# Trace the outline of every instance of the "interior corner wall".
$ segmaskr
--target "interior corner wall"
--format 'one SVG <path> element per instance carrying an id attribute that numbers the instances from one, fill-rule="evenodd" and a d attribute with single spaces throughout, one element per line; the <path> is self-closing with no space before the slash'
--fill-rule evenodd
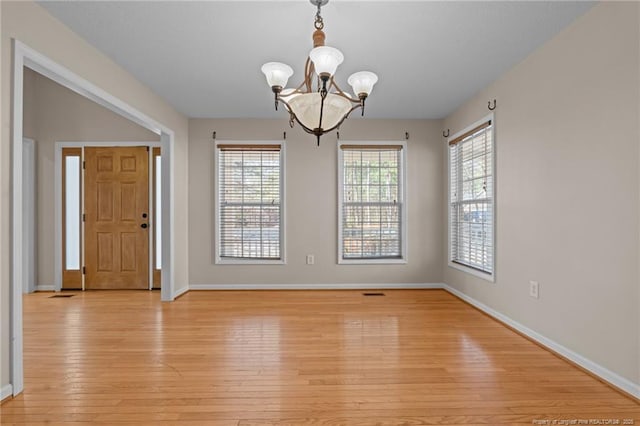
<path id="1" fill-rule="evenodd" d="M 638 240 L 639 249 L 637 255 L 637 278 L 638 282 L 637 301 L 638 311 L 640 311 L 640 226 L 638 226 Z M 637 315 L 637 330 L 638 352 L 637 362 L 638 376 L 637 382 L 640 383 L 640 312 Z M 639 138 L 638 139 L 638 164 L 640 164 L 640 105 L 639 105 L 637 113 L 637 121 Z M 637 176 L 638 182 L 637 190 L 638 208 L 637 212 L 638 221 L 640 224 L 640 173 L 639 171 Z M 638 105 L 640 102 L 640 71 L 637 75 L 638 93 Z M 637 21 L 640 27 L 640 7 L 637 7 Z M 638 66 L 640 69 L 640 43 L 638 43 Z"/>
<path id="2" fill-rule="evenodd" d="M 9 269 L 11 234 L 10 226 L 11 198 L 10 174 L 11 132 L 11 122 L 13 53 L 12 38 L 20 41 L 152 118 L 175 132 L 175 140 L 172 157 L 174 164 L 174 210 L 175 242 L 174 246 L 175 260 L 175 277 L 174 290 L 179 291 L 188 285 L 188 246 L 187 242 L 188 226 L 188 120 L 157 95 L 110 59 L 89 44 L 34 2 L 28 1 L 1 1 L 1 30 L 1 114 L 2 131 L 0 138 L 0 302 L 1 323 L 0 354 L 0 388 L 10 384 L 9 358 L 10 348 L 10 296 L 11 286 Z"/>
<path id="3" fill-rule="evenodd" d="M 36 179 L 37 185 L 36 206 L 55 206 L 54 167 L 56 142 L 99 142 L 103 141 L 114 142 L 122 141 L 131 142 L 159 142 L 160 136 L 78 94 L 31 70 L 25 68 L 24 89 L 24 136 L 36 140 Z M 55 282 L 55 219 L 50 210 L 45 208 L 36 208 L 37 212 L 36 226 L 37 244 L 37 270 L 36 285 L 41 286 L 53 286 Z"/>
<path id="4" fill-rule="evenodd" d="M 9 343 L 10 329 L 9 319 L 10 315 L 9 309 L 10 289 L 7 281 L 5 284 L 5 277 L 8 277 L 8 242 L 0 244 L 0 337 L 0 371 L 0 390 L 9 385 L 9 361 L 10 347 Z M 8 116 L 5 120 L 5 102 L 0 100 L 0 240 L 2 241 L 7 236 L 3 231 L 8 210 L 1 206 L 8 205 L 9 196 L 3 183 L 2 177 L 9 173 L 6 169 L 8 162 L 2 159 L 9 157 L 9 140 L 6 138 L 9 133 L 9 123 Z M 0 84 L 5 78 L 4 55 L 0 54 Z M 2 2 L 0 2 L 0 35 L 4 29 L 2 23 L 3 18 L 2 9 Z M 0 99 L 4 99 L 5 93 L 0 86 Z"/>
<path id="5" fill-rule="evenodd" d="M 377 120 L 353 118 L 346 121 L 340 128 L 340 141 L 364 140 L 404 141 L 405 131 L 410 134 L 407 150 L 408 263 L 404 265 L 337 265 L 338 251 L 337 141 L 335 132 L 322 136 L 319 148 L 314 136 L 306 134 L 297 125 L 289 129 L 287 118 L 270 120 L 244 119 L 190 119 L 189 166 L 189 214 L 190 274 L 191 284 L 206 285 L 255 285 L 286 284 L 310 286 L 314 284 L 425 283 L 440 283 L 442 268 L 442 228 L 443 177 L 441 124 L 440 120 Z M 286 130 L 285 196 L 285 227 L 286 265 L 220 265 L 214 263 L 214 191 L 215 179 L 213 130 L 219 140 L 281 140 Z M 315 265 L 305 265 L 307 253 L 315 255 Z"/>
<path id="6" fill-rule="evenodd" d="M 633 383 L 640 384 L 640 286 L 638 266 L 639 255 L 640 191 L 639 167 L 640 51 L 639 46 L 640 4 L 631 2 L 604 2 L 597 5 L 446 119 L 444 127 L 455 133 L 487 114 L 487 99 L 498 99 L 495 113 L 496 169 L 496 283 L 488 282 L 447 266 L 447 256 L 444 262 L 444 282 L 461 292 L 592 361 Z M 539 300 L 529 297 L 529 280 L 539 281 Z"/>

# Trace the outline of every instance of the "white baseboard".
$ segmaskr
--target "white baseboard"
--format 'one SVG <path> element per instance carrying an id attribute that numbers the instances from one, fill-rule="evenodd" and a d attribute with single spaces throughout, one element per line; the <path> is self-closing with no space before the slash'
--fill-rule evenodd
<path id="1" fill-rule="evenodd" d="M 0 401 L 3 401 L 4 399 L 9 397 L 13 395 L 13 389 L 11 383 L 0 388 Z"/>
<path id="2" fill-rule="evenodd" d="M 331 284 L 191 284 L 188 290 L 355 290 L 378 289 L 442 289 L 444 285 L 441 283 L 350 283 L 342 284 L 335 283 Z"/>
<path id="3" fill-rule="evenodd" d="M 175 299 L 182 295 L 190 290 L 190 288 L 191 287 L 187 286 L 183 288 L 175 291 L 173 295 L 173 299 Z"/>
<path id="4" fill-rule="evenodd" d="M 37 285 L 35 291 L 40 292 L 50 292 L 55 291 L 55 286 L 53 285 Z"/>
<path id="5" fill-rule="evenodd" d="M 517 322 L 495 310 L 448 285 L 444 284 L 443 288 L 452 294 L 470 304 L 494 318 L 518 331 L 550 350 L 557 353 L 604 380 L 614 386 L 635 397 L 640 399 L 640 384 L 637 384 L 613 372 L 556 342 Z"/>

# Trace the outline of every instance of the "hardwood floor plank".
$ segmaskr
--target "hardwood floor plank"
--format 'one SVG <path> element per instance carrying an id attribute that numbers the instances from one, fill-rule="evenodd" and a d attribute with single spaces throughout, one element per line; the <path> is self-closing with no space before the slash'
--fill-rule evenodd
<path id="1" fill-rule="evenodd" d="M 25 393 L 1 405 L 1 424 L 133 425 L 325 425 L 532 424 L 533 420 L 630 419 L 640 425 L 640 405 L 442 290 L 384 291 L 385 297 L 366 298 L 358 291 L 256 291 L 190 292 L 172 304 L 160 303 L 158 292 L 136 291 L 84 292 L 67 299 L 50 299 L 48 294 L 33 294 L 24 296 Z"/>

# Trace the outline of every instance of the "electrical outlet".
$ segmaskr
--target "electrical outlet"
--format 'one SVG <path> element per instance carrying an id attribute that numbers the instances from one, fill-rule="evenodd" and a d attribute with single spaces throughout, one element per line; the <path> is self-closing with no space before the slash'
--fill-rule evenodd
<path id="1" fill-rule="evenodd" d="M 314 260 L 314 255 L 307 255 L 306 258 L 306 264 L 309 265 L 314 265 L 315 258 Z"/>
<path id="2" fill-rule="evenodd" d="M 529 284 L 530 285 L 529 290 L 529 295 L 533 298 L 539 299 L 539 283 L 536 281 L 530 281 Z"/>

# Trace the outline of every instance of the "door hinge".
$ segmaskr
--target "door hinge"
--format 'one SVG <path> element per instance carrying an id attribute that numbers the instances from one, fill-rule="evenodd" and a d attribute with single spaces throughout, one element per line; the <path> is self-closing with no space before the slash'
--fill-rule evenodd
<path id="1" fill-rule="evenodd" d="M 86 163 L 87 162 L 83 161 L 82 166 L 83 169 L 86 169 Z"/>
<path id="2" fill-rule="evenodd" d="M 83 213 L 82 216 L 82 221 L 85 222 L 86 220 L 86 214 Z"/>
<path id="3" fill-rule="evenodd" d="M 85 275 L 86 275 L 86 268 L 84 265 L 82 268 L 82 274 Z"/>
<path id="4" fill-rule="evenodd" d="M 150 148 L 149 146 L 146 146 L 146 151 L 149 152 Z"/>

